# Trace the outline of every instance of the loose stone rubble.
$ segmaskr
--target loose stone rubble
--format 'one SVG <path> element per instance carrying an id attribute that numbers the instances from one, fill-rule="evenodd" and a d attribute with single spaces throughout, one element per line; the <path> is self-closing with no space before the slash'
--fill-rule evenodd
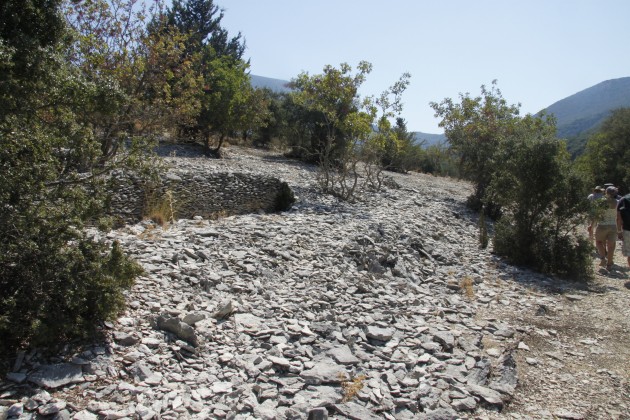
<path id="1" fill-rule="evenodd" d="M 313 167 L 278 158 L 264 158 L 232 148 L 229 158 L 221 161 L 192 157 L 169 157 L 179 169 L 196 172 L 230 170 L 275 175 L 288 183 L 298 198 L 292 210 L 277 214 L 255 214 L 211 220 L 180 220 L 164 229 L 146 221 L 107 233 L 91 232 L 98 240 L 117 241 L 146 269 L 127 297 L 129 308 L 115 323 L 107 324 L 107 341 L 46 358 L 36 351 L 20 355 L 0 388 L 0 418 L 111 419 L 223 419 L 421 419 L 494 418 L 518 393 L 517 355 L 528 350 L 523 338 L 530 330 L 489 314 L 492 308 L 516 304 L 531 308 L 555 307 L 553 298 L 538 294 L 525 294 L 520 287 L 506 287 L 516 276 L 526 272 L 506 265 L 486 250 L 479 250 L 477 220 L 463 205 L 470 186 L 462 182 L 438 180 L 427 175 L 393 175 L 398 187 L 367 195 L 358 203 L 344 203 L 317 193 Z M 551 282 L 528 272 L 526 281 Z M 584 418 L 567 409 L 564 418 Z"/>

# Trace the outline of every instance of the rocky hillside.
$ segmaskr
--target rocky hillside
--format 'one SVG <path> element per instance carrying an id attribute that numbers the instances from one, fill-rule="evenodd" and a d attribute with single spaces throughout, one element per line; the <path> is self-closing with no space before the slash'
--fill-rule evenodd
<path id="1" fill-rule="evenodd" d="M 149 419 L 290 419 L 629 418 L 630 298 L 622 279 L 628 272 L 618 265 L 617 289 L 601 289 L 601 300 L 593 302 L 588 291 L 507 265 L 487 251 L 478 249 L 476 217 L 463 206 L 471 186 L 462 182 L 419 174 L 394 174 L 386 189 L 352 205 L 317 193 L 314 168 L 271 154 L 231 148 L 225 160 L 210 160 L 178 148 L 165 153 L 178 169 L 199 174 L 227 171 L 273 175 L 287 182 L 297 195 L 297 203 L 289 212 L 179 221 L 163 229 L 147 221 L 95 237 L 107 241 L 118 240 L 147 270 L 127 296 L 129 309 L 115 322 L 105 326 L 106 340 L 50 356 L 34 351 L 6 360 L 7 379 L 0 384 L 0 418 L 35 418 L 114 419 L 126 418 Z M 599 326 L 600 335 L 568 339 L 555 323 L 581 306 L 586 310 L 603 306 L 613 330 Z M 611 363 L 596 359 L 603 354 L 610 355 Z"/>

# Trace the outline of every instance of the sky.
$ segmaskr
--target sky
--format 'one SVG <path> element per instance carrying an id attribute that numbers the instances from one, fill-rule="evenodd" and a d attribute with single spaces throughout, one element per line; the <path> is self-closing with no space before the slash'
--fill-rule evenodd
<path id="1" fill-rule="evenodd" d="M 606 80 L 630 76 L 630 0 L 388 0 L 214 0 L 224 11 L 222 25 L 232 36 L 240 32 L 246 41 L 245 58 L 251 61 L 251 74 L 290 81 L 300 73 L 321 74 L 326 65 L 337 67 L 342 63 L 350 64 L 355 74 L 359 61 L 369 61 L 374 67 L 361 89 L 361 96 L 377 96 L 392 85 L 406 72 L 411 74 L 410 84 L 403 96 L 404 108 L 401 115 L 407 122 L 408 131 L 443 133 L 429 103 L 447 98 L 458 99 L 461 92 L 478 97 L 481 85 L 490 86 L 495 78 L 504 98 L 511 104 L 521 104 L 521 114 L 535 113 L 564 98 Z"/>

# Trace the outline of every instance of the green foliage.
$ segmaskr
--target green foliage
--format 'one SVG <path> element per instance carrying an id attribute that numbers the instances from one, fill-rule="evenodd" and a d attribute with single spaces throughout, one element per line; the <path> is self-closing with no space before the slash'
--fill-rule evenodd
<path id="1" fill-rule="evenodd" d="M 630 191 L 630 147 L 630 108 L 622 108 L 615 111 L 603 122 L 599 131 L 591 136 L 588 140 L 585 154 L 578 159 L 579 168 L 596 184 L 601 185 L 608 182 L 614 183 L 624 192 Z"/>
<path id="2" fill-rule="evenodd" d="M 414 143 L 414 134 L 407 131 L 406 122 L 400 117 L 396 119 L 396 125 L 392 129 L 391 136 L 384 146 L 381 156 L 381 164 L 385 169 L 397 172 L 405 173 L 411 170 L 422 170 L 422 162 L 425 157 L 425 153 L 422 149 L 422 145 Z"/>
<path id="3" fill-rule="evenodd" d="M 440 176 L 460 177 L 459 167 L 458 163 L 453 157 L 450 148 L 443 144 L 434 144 L 422 150 L 414 164 L 414 169 L 418 170 L 422 172 Z"/>
<path id="4" fill-rule="evenodd" d="M 208 154 L 221 155 L 221 149 L 227 137 L 235 135 L 239 131 L 245 136 L 265 123 L 267 111 L 267 103 L 262 92 L 255 91 L 251 86 L 248 73 L 249 63 L 241 59 L 246 47 L 239 34 L 232 38 L 221 25 L 224 13 L 212 0 L 175 0 L 170 8 L 154 18 L 149 26 L 150 32 L 161 33 L 174 30 L 186 36 L 181 53 L 182 61 L 190 62 L 197 79 L 202 81 L 201 87 L 196 85 L 195 100 L 200 104 L 192 123 L 184 121 L 180 124 L 183 134 L 202 141 Z"/>
<path id="5" fill-rule="evenodd" d="M 402 132 L 391 127 L 391 119 L 396 117 L 402 109 L 401 95 L 408 85 L 410 76 L 406 73 L 392 86 L 375 99 L 371 97 L 361 98 L 358 92 L 372 68 L 370 63 L 360 61 L 355 74 L 348 64 L 342 63 L 339 68 L 325 66 L 322 74 L 312 76 L 304 72 L 291 82 L 293 90 L 289 95 L 286 108 L 287 126 L 291 130 L 290 155 L 319 165 L 318 179 L 323 190 L 346 200 L 353 198 L 357 189 L 365 187 L 379 189 L 383 181 L 384 155 L 389 151 L 392 158 L 402 158 L 403 143 Z M 365 176 L 365 182 L 360 182 L 361 176 Z M 363 174 L 358 173 L 360 166 Z"/>
<path id="6" fill-rule="evenodd" d="M 133 139 L 117 142 L 114 148 L 103 148 L 105 138 L 120 138 L 103 132 L 108 126 L 93 123 L 122 115 L 118 110 L 129 105 L 134 101 L 115 79 L 105 75 L 105 67 L 91 67 L 86 64 L 97 55 L 81 55 L 84 41 L 78 33 L 66 27 L 59 8 L 60 2 L 49 1 L 3 2 L 3 12 L 0 16 L 0 95 L 3 105 L 0 109 L 0 273 L 0 343 L 4 349 L 20 345 L 57 343 L 61 340 L 84 336 L 94 330 L 99 321 L 112 317 L 122 308 L 124 289 L 130 286 L 140 269 L 124 255 L 116 243 L 109 249 L 85 236 L 85 223 L 102 219 L 108 194 L 106 182 L 109 171 L 118 168 L 139 170 L 150 161 L 146 153 L 146 143 Z M 15 26 L 17 4 L 26 7 L 26 15 L 33 18 L 29 25 Z"/>
<path id="7" fill-rule="evenodd" d="M 588 203 L 584 195 L 585 182 L 574 172 L 564 144 L 553 137 L 534 138 L 527 130 L 509 137 L 502 142 L 497 158 L 497 165 L 487 192 L 486 200 L 497 203 L 503 208 L 503 215 L 495 226 L 494 247 L 495 252 L 506 257 L 515 264 L 531 266 L 540 271 L 577 279 L 585 279 L 591 275 L 590 256 L 591 248 L 587 239 L 574 234 L 578 226 L 583 225 L 588 209 Z"/>
<path id="8" fill-rule="evenodd" d="M 166 11 L 165 16 L 167 25 L 178 28 L 180 32 L 191 35 L 186 44 L 186 48 L 189 56 L 199 52 L 207 46 L 215 57 L 230 57 L 237 61 L 241 60 L 245 49 L 245 43 L 241 39 L 241 34 L 230 38 L 228 33 L 221 25 L 224 14 L 222 9 L 211 0 L 174 0 L 171 8 Z"/>
<path id="9" fill-rule="evenodd" d="M 286 95 L 274 92 L 268 89 L 256 89 L 261 96 L 261 100 L 266 106 L 266 111 L 260 124 L 257 128 L 253 128 L 253 144 L 257 147 L 271 148 L 275 141 L 277 146 L 284 147 L 286 138 L 290 137 L 287 132 L 288 112 L 287 114 L 288 102 Z"/>
<path id="10" fill-rule="evenodd" d="M 145 3 L 134 0 L 94 0 L 85 2 L 66 2 L 65 16 L 73 32 L 74 41 L 67 50 L 68 60 L 75 65 L 83 77 L 100 90 L 94 94 L 100 98 L 76 116 L 93 127 L 99 138 L 103 159 L 108 160 L 121 153 L 121 145 L 131 138 L 154 136 L 179 124 L 191 124 L 200 109 L 198 94 L 204 81 L 194 69 L 199 57 L 187 55 L 186 50 L 189 35 L 165 24 L 164 20 L 156 20 L 149 32 L 146 22 L 148 15 L 158 10 L 146 8 Z"/>
<path id="11" fill-rule="evenodd" d="M 41 225 L 29 232 L 32 236 L 27 238 L 22 231 L 20 239 L 2 247 L 3 254 L 0 260 L 0 282 L 3 292 L 0 302 L 0 342 L 5 350 L 13 346 L 26 344 L 41 345 L 59 343 L 72 338 L 85 337 L 94 332 L 99 321 L 107 320 L 121 311 L 124 306 L 123 290 L 131 286 L 134 278 L 141 273 L 140 267 L 125 256 L 115 242 L 108 254 L 104 246 L 93 242 L 80 235 Z"/>
<path id="12" fill-rule="evenodd" d="M 220 155 L 220 150 L 226 138 L 232 133 L 239 130 L 247 131 L 256 128 L 264 123 L 267 111 L 263 93 L 252 88 L 247 70 L 250 65 L 241 60 L 234 61 L 231 57 L 226 56 L 216 58 L 207 64 L 204 76 L 207 88 L 201 98 L 202 108 L 197 121 L 204 134 L 206 147 L 209 152 L 213 134 L 217 134 L 219 138 L 215 148 L 212 152 L 216 155 Z"/>
<path id="13" fill-rule="evenodd" d="M 329 65 L 325 66 L 322 74 L 312 76 L 307 73 L 302 73 L 290 83 L 294 91 L 290 94 L 291 102 L 295 107 L 291 123 L 295 128 L 294 142 L 290 144 L 292 155 L 308 161 L 333 165 L 343 157 L 351 146 L 353 135 L 367 137 L 372 128 L 366 125 L 365 111 L 361 109 L 360 99 L 358 91 L 372 69 L 371 63 L 361 62 L 358 66 L 357 73 L 353 75 L 351 66 L 345 63 L 341 64 L 339 69 Z"/>
<path id="14" fill-rule="evenodd" d="M 485 196 L 485 192 L 492 178 L 494 170 L 498 162 L 495 156 L 501 142 L 508 137 L 524 130 L 530 131 L 532 136 L 555 135 L 555 119 L 549 118 L 518 117 L 520 105 L 508 105 L 497 86 L 496 79 L 489 90 L 482 84 L 480 96 L 473 98 L 466 94 L 460 94 L 460 103 L 456 104 L 449 97 L 440 103 L 431 103 L 437 117 L 443 118 L 439 126 L 444 128 L 452 150 L 460 160 L 460 173 L 475 184 L 475 192 L 469 199 L 469 205 L 476 210 L 480 209 Z M 498 204 L 485 200 L 487 211 L 495 218 L 499 213 Z"/>
<path id="15" fill-rule="evenodd" d="M 585 182 L 572 167 L 565 143 L 555 139 L 555 122 L 553 118 L 526 116 L 518 117 L 518 106 L 508 106 L 493 82 L 491 91 L 482 87 L 482 96 L 475 98 L 460 94 L 461 104 L 455 104 L 449 99 L 432 106 L 443 119 L 441 123 L 445 130 L 453 151 L 459 156 L 463 174 L 475 183 L 475 193 L 468 199 L 470 205 L 498 219 L 495 226 L 494 251 L 516 264 L 531 266 L 540 271 L 580 279 L 590 277 L 590 245 L 586 239 L 575 235 L 576 228 L 585 222 L 589 209 L 585 194 Z M 480 243 L 484 245 L 483 232 L 480 232 Z"/>
<path id="16" fill-rule="evenodd" d="M 289 210 L 295 201 L 295 197 L 293 192 L 286 182 L 283 182 L 280 187 L 280 191 L 279 191 L 275 201 L 275 206 L 274 211 L 284 211 Z"/>

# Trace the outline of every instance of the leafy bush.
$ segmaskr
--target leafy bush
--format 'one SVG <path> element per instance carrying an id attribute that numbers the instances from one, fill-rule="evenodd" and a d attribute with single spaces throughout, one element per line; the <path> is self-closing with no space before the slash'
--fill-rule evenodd
<path id="1" fill-rule="evenodd" d="M 108 136 L 92 122 L 126 108 L 130 99 L 120 92 L 120 85 L 96 72 L 88 75 L 69 58 L 76 39 L 66 26 L 60 12 L 62 1 L 8 0 L 3 3 L 0 19 L 0 148 L 0 334 L 0 345 L 3 351 L 15 346 L 55 344 L 67 339 L 85 336 L 94 330 L 98 322 L 112 317 L 122 309 L 124 289 L 129 287 L 140 268 L 123 254 L 117 243 L 109 249 L 103 244 L 96 243 L 86 236 L 84 227 L 87 222 L 102 220 L 107 196 L 106 181 L 108 172 L 116 168 L 142 168 L 151 163 L 141 143 L 129 139 L 129 134 L 117 129 Z"/>
<path id="2" fill-rule="evenodd" d="M 141 273 L 141 268 L 124 255 L 115 241 L 108 253 L 105 245 L 92 242 L 78 234 L 69 243 L 66 238 L 61 239 L 38 229 L 37 237 L 23 238 L 2 248 L 3 253 L 0 261 L 0 283 L 3 293 L 0 299 L 0 342 L 5 349 L 26 343 L 36 345 L 58 343 L 70 338 L 85 337 L 94 332 L 99 321 L 109 319 L 120 312 L 124 304 L 124 297 L 122 290 L 131 286 L 135 277 Z M 18 253 L 16 246 L 21 247 Z"/>
<path id="3" fill-rule="evenodd" d="M 593 180 L 594 185 L 601 185 L 608 182 L 613 182 L 623 193 L 630 192 L 630 172 L 627 167 L 630 159 L 630 148 L 628 148 L 628 140 L 630 136 L 630 108 L 622 108 L 616 110 L 603 122 L 599 131 L 589 137 L 586 147 L 586 153 L 578 159 L 579 167 Z"/>
<path id="4" fill-rule="evenodd" d="M 279 191 L 275 201 L 275 206 L 274 211 L 284 211 L 289 210 L 295 201 L 295 197 L 293 192 L 286 182 L 283 182 L 280 187 L 280 191 Z"/>
<path id="5" fill-rule="evenodd" d="M 496 168 L 502 162 L 495 157 L 503 140 L 516 135 L 547 136 L 555 135 L 555 120 L 551 118 L 535 118 L 530 115 L 520 118 L 520 105 L 509 105 L 498 88 L 495 79 L 489 89 L 481 85 L 481 96 L 472 98 L 468 93 L 460 95 L 460 103 L 455 103 L 451 98 L 446 98 L 440 103 L 431 102 L 431 106 L 442 120 L 439 125 L 443 127 L 452 151 L 458 157 L 461 175 L 473 182 L 475 189 L 467 203 L 472 210 L 479 211 L 484 206 L 488 215 L 495 219 L 499 217 L 501 213 L 499 204 L 491 201 L 486 193 Z"/>
<path id="6" fill-rule="evenodd" d="M 514 136 L 502 143 L 498 157 L 499 163 L 488 191 L 488 199 L 501 205 L 504 211 L 502 217 L 495 226 L 494 247 L 495 252 L 506 257 L 513 263 L 530 266 L 542 272 L 555 274 L 576 279 L 587 279 L 591 274 L 590 256 L 591 248 L 586 238 L 575 235 L 576 228 L 583 224 L 588 212 L 588 200 L 584 197 L 585 185 L 581 178 L 575 174 L 570 165 L 570 159 L 563 143 L 553 138 L 535 138 Z"/>

